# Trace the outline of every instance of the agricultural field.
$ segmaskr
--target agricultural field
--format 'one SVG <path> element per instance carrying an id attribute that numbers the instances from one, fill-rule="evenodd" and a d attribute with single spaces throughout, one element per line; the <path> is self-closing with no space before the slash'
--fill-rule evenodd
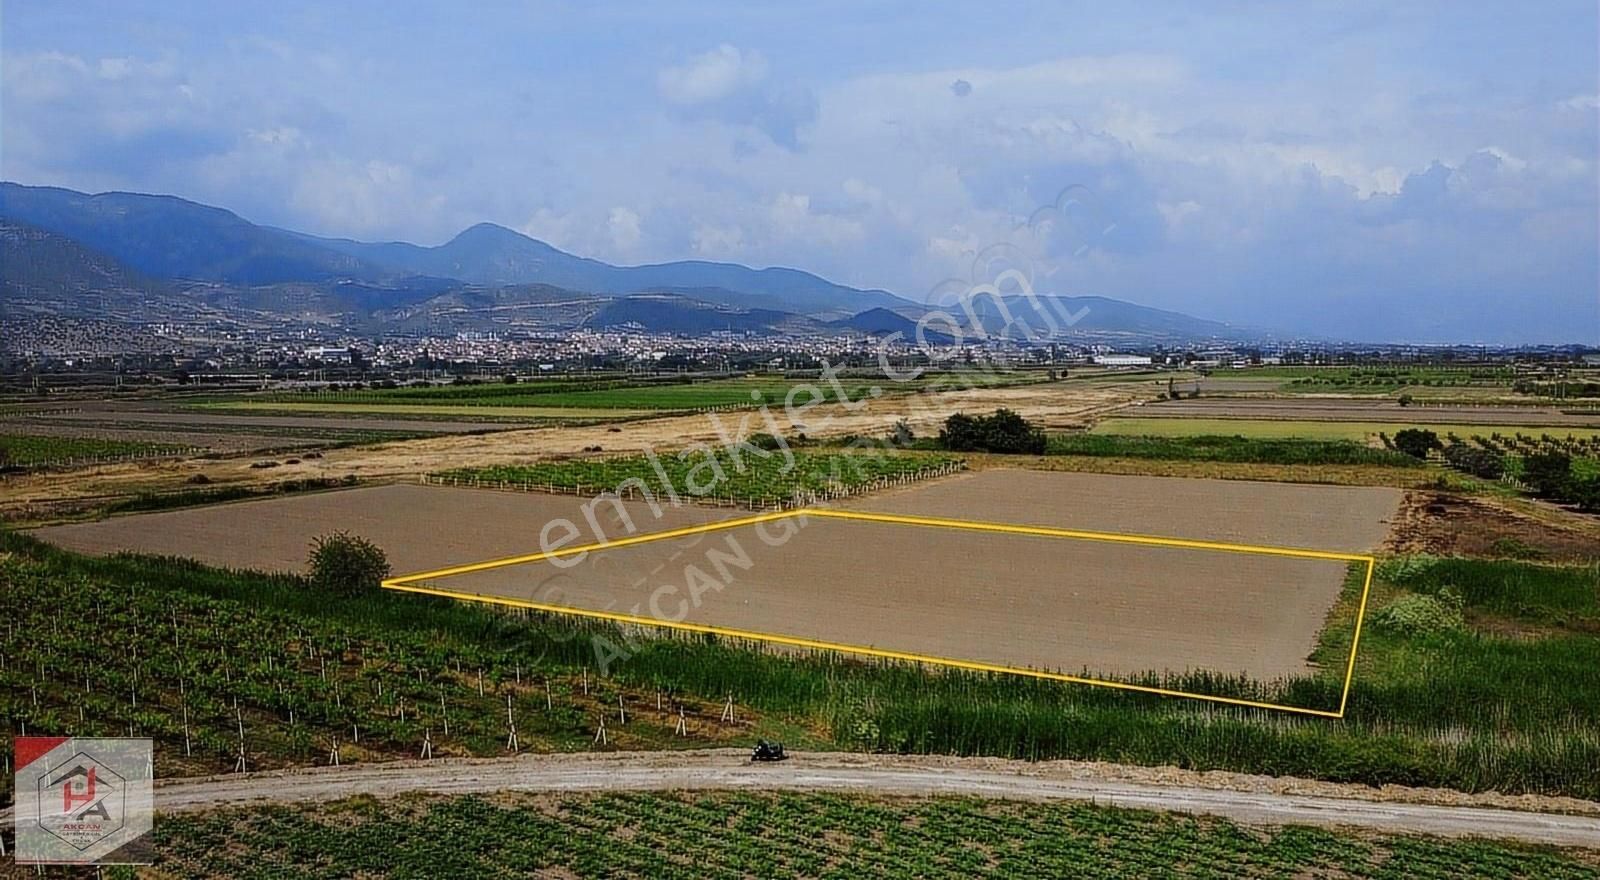
<path id="1" fill-rule="evenodd" d="M 1499 422 L 1471 423 L 1432 421 L 1426 411 L 1411 410 L 1392 421 L 1317 419 L 1300 419 L 1289 413 L 1282 418 L 1240 417 L 1214 418 L 1198 416 L 1151 417 L 1146 407 L 1136 416 L 1107 418 L 1094 425 L 1093 433 L 1161 437 L 1232 436 L 1261 439 L 1288 439 L 1297 438 L 1330 441 L 1342 440 L 1365 442 L 1375 439 L 1381 434 L 1393 434 L 1410 427 L 1430 429 L 1442 436 L 1452 433 L 1464 436 L 1498 430 L 1514 432 L 1520 430 L 1515 421 L 1503 427 Z M 1600 427 L 1530 427 L 1520 426 L 1522 432 L 1548 433 L 1582 439 L 1600 436 Z"/>
<path id="2" fill-rule="evenodd" d="M 1045 454 L 1181 461 L 1196 461 L 1296 465 L 1372 465 L 1392 467 L 1420 467 L 1422 463 L 1413 457 L 1350 440 L 1311 440 L 1300 438 L 1268 438 L 1233 435 L 1149 436 L 1114 433 L 1077 433 L 1051 435 Z"/>
<path id="3" fill-rule="evenodd" d="M 184 452 L 184 447 L 166 444 L 96 439 L 83 437 L 51 437 L 22 434 L 0 434 L 0 467 L 14 467 L 25 468 L 159 457 Z"/>
<path id="4" fill-rule="evenodd" d="M 441 473 L 437 478 L 446 484 L 520 487 L 550 491 L 595 492 L 641 483 L 656 495 L 664 494 L 668 485 L 686 499 L 718 500 L 765 508 L 793 502 L 797 497 L 834 492 L 851 492 L 882 481 L 914 478 L 959 469 L 961 460 L 950 455 L 824 452 L 781 447 L 774 441 L 762 449 L 737 452 L 716 448 L 656 456 L 568 459 L 519 465 L 466 469 Z"/>
<path id="5" fill-rule="evenodd" d="M 687 411 L 732 407 L 748 407 L 762 401 L 781 402 L 796 387 L 807 386 L 819 389 L 827 400 L 853 400 L 950 388 L 1000 387 L 1038 382 L 1041 377 L 1026 373 L 972 373 L 938 374 L 906 383 L 886 379 L 840 378 L 838 388 L 828 381 L 773 378 L 739 378 L 690 381 L 535 381 L 512 384 L 490 384 L 277 393 L 253 396 L 247 401 L 221 401 L 208 404 L 215 407 L 333 405 L 352 411 L 365 407 L 427 407 L 427 412 L 447 412 L 476 407 L 506 408 L 540 413 L 568 409 L 605 413 L 609 411 Z"/>
<path id="6" fill-rule="evenodd" d="M 1467 876 L 1535 876 L 1560 880 L 1600 878 L 1595 853 L 1550 851 L 1483 841 L 1346 833 L 1303 827 L 1259 829 L 1222 820 L 1077 804 L 984 801 L 964 798 L 884 799 L 808 793 L 542 795 L 508 795 L 349 800 L 311 807 L 245 808 L 167 818 L 157 830 L 158 870 L 194 877 L 338 877 L 364 873 L 443 877 L 495 876 L 513 866 L 517 872 L 659 878 L 825 877 L 914 878 L 996 876 L 1120 877 L 1177 874 L 1201 877 L 1399 877 L 1447 880 Z"/>
<path id="7" fill-rule="evenodd" d="M 1505 430 L 1600 429 L 1600 410 L 1550 405 L 1510 405 L 1494 402 L 1475 404 L 1419 401 L 1403 406 L 1398 400 L 1292 397 L 1204 397 L 1152 401 L 1124 414 L 1146 419 L 1172 419 L 1260 421 L 1410 422 L 1415 424 L 1476 425 Z"/>
<path id="8" fill-rule="evenodd" d="M 200 409 L 181 403 L 154 403 L 142 401 L 84 401 L 71 406 L 28 406 L 0 418 L 0 434 L 88 442 L 140 444 L 187 448 L 194 451 L 227 454 L 273 449 L 282 450 L 381 442 L 430 436 L 477 433 L 529 426 L 533 421 L 476 420 L 470 411 L 456 413 L 449 419 L 384 415 L 284 413 L 280 412 L 219 412 Z"/>
<path id="9" fill-rule="evenodd" d="M 519 405 L 495 403 L 491 407 L 478 404 L 389 402 L 343 402 L 317 400 L 308 402 L 300 400 L 273 402 L 253 400 L 200 404 L 195 407 L 209 412 L 250 413 L 265 417 L 308 414 L 348 416 L 362 414 L 413 417 L 423 420 L 440 420 L 470 417 L 492 423 L 501 420 L 538 424 L 624 420 L 655 414 L 653 409 L 613 407 L 576 407 Z"/>
<path id="10" fill-rule="evenodd" d="M 603 610 L 644 607 L 644 615 L 669 614 L 686 593 L 693 563 L 709 571 L 706 548 L 741 548 L 750 561 L 686 616 L 695 623 L 936 656 L 1064 671 L 1127 675 L 1182 673 L 1192 669 L 1271 680 L 1304 672 L 1319 628 L 1344 583 L 1345 563 L 960 531 L 878 523 L 804 520 L 654 542 L 595 553 L 574 567 L 514 566 L 429 581 L 438 588 L 534 601 L 557 588 L 565 606 Z M 69 548 L 93 552 L 124 550 L 195 557 L 214 564 L 275 570 L 297 569 L 315 535 L 347 528 L 389 550 L 397 572 L 416 572 L 538 552 L 547 522 L 574 522 L 585 544 L 597 539 L 577 497 L 398 485 L 52 527 L 35 534 Z M 1352 552 L 1377 546 L 1400 495 L 1394 491 L 990 470 L 845 501 L 849 509 Z M 660 518 L 637 500 L 624 506 L 598 505 L 607 540 L 634 533 L 616 520 L 620 508 L 639 533 L 713 522 L 726 513 L 702 508 L 665 508 Z M 598 460 L 588 490 L 637 475 L 654 484 L 648 471 L 603 471 Z M 898 463 L 903 474 L 923 456 L 886 456 L 862 461 Z M 225 537 L 246 527 L 255 535 L 247 545 Z M 994 560 L 1008 559 L 1006 579 L 994 579 Z"/>
<path id="11" fill-rule="evenodd" d="M 657 638 L 566 618 L 496 614 L 485 607 L 389 592 L 331 602 L 298 578 L 229 571 L 161 558 L 78 556 L 11 533 L 0 543 L 0 603 L 6 662 L 0 673 L 0 728 L 120 735 L 129 729 L 155 736 L 157 769 L 165 775 L 219 772 L 232 768 L 238 746 L 233 701 L 239 699 L 251 768 L 326 763 L 336 735 L 346 764 L 415 755 L 428 728 L 444 754 L 507 755 L 503 714 L 508 692 L 528 749 L 592 748 L 595 725 L 620 693 L 633 721 L 613 726 L 613 745 L 648 749 L 683 742 L 749 744 L 757 735 L 784 740 L 794 747 L 1039 759 L 1062 758 L 1278 775 L 1373 785 L 1392 784 L 1600 799 L 1600 720 L 1600 636 L 1554 622 L 1546 610 L 1493 610 L 1478 586 L 1446 600 L 1434 584 L 1466 575 L 1401 559 L 1382 566 L 1348 715 L 1339 722 L 1059 683 L 884 662 L 858 663 L 833 654 L 767 653 L 733 639 Z M 1483 563 L 1472 576 L 1484 585 L 1517 581 L 1599 585 L 1589 569 L 1501 559 Z M 1348 582 L 1319 640 L 1318 652 L 1347 652 L 1360 583 Z M 1282 696 L 1304 705 L 1338 700 L 1338 676 L 1313 672 L 1281 684 Z M 679 738 L 653 710 L 657 693 L 686 707 L 690 736 Z M 1192 675 L 1172 684 L 1248 695 L 1261 686 Z M 729 693 L 739 703 L 738 725 L 724 726 L 714 719 Z M 108 654 L 98 621 L 118 621 L 117 650 Z M 84 667 L 71 661 L 85 650 L 113 660 Z M 183 745 L 184 694 L 190 695 L 191 742 Z M 361 725 L 361 743 L 344 737 L 347 722 Z M 612 661 L 602 676 L 596 656 L 602 645 Z M 551 682 L 553 710 L 545 704 L 544 682 Z M 1569 598 L 1556 610 L 1585 608 Z"/>

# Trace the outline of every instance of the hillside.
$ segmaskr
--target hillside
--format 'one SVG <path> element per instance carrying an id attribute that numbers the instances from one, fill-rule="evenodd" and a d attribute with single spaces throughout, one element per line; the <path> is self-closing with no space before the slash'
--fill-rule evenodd
<path id="1" fill-rule="evenodd" d="M 90 249 L 66 237 L 16 221 L 0 220 L 0 303 L 0 314 L 11 316 L 34 315 L 62 315 L 145 320 L 178 309 L 193 308 L 169 285 L 142 275 L 110 257 Z"/>
<path id="2" fill-rule="evenodd" d="M 4 274 L 10 309 L 78 317 L 132 314 L 148 319 L 151 297 L 161 297 L 161 313 L 183 318 L 210 309 L 256 318 L 338 322 L 360 330 L 451 333 L 469 330 L 569 331 L 581 326 L 686 334 L 728 331 L 776 335 L 832 333 L 915 337 L 915 320 L 929 309 L 881 290 L 859 290 L 796 269 L 695 261 L 623 267 L 571 254 L 502 226 L 479 222 L 438 247 L 325 238 L 254 224 L 227 210 L 169 196 L 117 193 L 91 195 L 67 189 L 0 183 L 0 218 L 12 225 Z M 1001 306 L 986 299 L 955 315 L 970 332 L 980 326 L 987 335 L 1019 337 L 1024 323 L 1033 338 L 1077 338 L 1128 342 L 1242 338 L 1247 333 L 1223 324 L 1103 297 L 1012 297 Z M 935 331 L 929 340 L 943 343 L 950 337 Z"/>

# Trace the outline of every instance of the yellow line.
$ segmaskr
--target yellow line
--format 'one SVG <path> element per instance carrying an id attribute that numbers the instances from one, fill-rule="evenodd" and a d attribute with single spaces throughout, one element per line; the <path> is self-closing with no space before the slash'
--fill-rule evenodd
<path id="1" fill-rule="evenodd" d="M 400 576 L 381 581 L 383 588 L 623 623 L 723 636 L 985 672 L 1012 674 L 1065 682 L 1331 718 L 1343 718 L 1353 681 L 1357 649 L 1375 565 L 1372 556 L 1295 548 L 1202 541 L 1131 534 L 1017 525 L 1013 524 L 815 508 L 806 508 L 766 513 L 538 553 L 504 558 Z M 1037 670 L 728 628 L 539 603 L 507 597 L 418 586 L 414 582 L 452 576 L 686 536 L 804 516 L 1119 543 L 1368 563 L 1339 709 L 1332 711 L 1224 697 Z"/>
<path id="2" fill-rule="evenodd" d="M 954 659 L 811 639 L 762 633 L 709 625 L 663 620 L 632 615 L 545 604 L 495 595 L 452 591 L 386 581 L 384 588 L 455 599 L 502 605 L 557 614 L 599 619 L 612 622 L 723 636 L 814 649 L 841 652 L 985 672 L 1021 675 L 1035 678 L 1174 697 L 1181 697 L 1239 706 L 1282 711 L 1332 718 L 1340 717 L 1336 712 L 1174 690 L 1137 684 L 1076 676 L 1034 669 Z"/>
<path id="3" fill-rule="evenodd" d="M 623 538 L 533 554 L 503 558 L 403 576 L 391 580 L 395 583 L 416 580 L 440 578 L 496 568 L 569 556 L 605 549 L 611 549 L 669 539 L 694 534 L 731 529 L 795 516 L 802 512 L 792 510 L 775 512 Z M 391 581 L 385 581 L 383 585 L 388 586 Z"/>
<path id="4" fill-rule="evenodd" d="M 1367 568 L 1352 639 L 1352 644 L 1348 660 L 1346 675 L 1337 717 L 1344 717 L 1353 681 L 1358 647 L 1372 581 L 1375 569 L 1375 558 L 1367 557 Z"/>
<path id="5" fill-rule="evenodd" d="M 1018 525 L 983 521 L 950 519 L 827 509 L 806 509 L 803 513 L 820 517 L 950 528 L 976 531 L 993 532 L 1160 546 L 1346 561 L 1363 561 L 1369 557 L 1354 554 L 1272 546 L 1203 541 L 1132 534 Z"/>

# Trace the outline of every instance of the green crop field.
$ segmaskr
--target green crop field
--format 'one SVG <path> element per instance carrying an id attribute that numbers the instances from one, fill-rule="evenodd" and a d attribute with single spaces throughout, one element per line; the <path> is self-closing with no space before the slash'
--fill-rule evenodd
<path id="1" fill-rule="evenodd" d="M 24 536 L 0 532 L 0 619 L 5 620 L 0 683 L 0 730 L 153 736 L 162 774 L 229 770 L 237 747 L 234 702 L 239 701 L 251 767 L 324 763 L 337 736 L 345 763 L 414 756 L 429 730 L 442 754 L 506 754 L 505 700 L 510 697 L 525 750 L 587 749 L 600 715 L 614 712 L 619 695 L 635 713 L 626 726 L 614 723 L 611 747 L 652 748 L 776 738 L 796 746 L 1035 759 L 1062 758 L 1280 774 L 1339 781 L 1600 797 L 1600 717 L 1600 635 L 1578 623 L 1587 613 L 1573 596 L 1600 588 L 1593 569 L 1562 569 L 1516 561 L 1481 562 L 1458 590 L 1460 606 L 1440 599 L 1433 583 L 1391 562 L 1376 585 L 1348 715 L 1335 721 L 1002 675 L 925 670 L 912 665 L 776 652 L 723 639 L 644 637 L 606 625 L 502 613 L 446 600 L 392 593 L 330 601 L 296 577 L 223 571 L 177 560 L 128 557 L 89 558 L 51 549 Z M 1318 672 L 1275 683 L 1207 673 L 1141 677 L 1141 682 L 1183 690 L 1309 706 L 1337 705 L 1361 575 L 1355 571 L 1317 650 Z M 1558 583 L 1562 599 L 1527 610 L 1498 604 L 1492 585 Z M 691 737 L 673 737 L 671 716 L 652 711 L 657 693 L 687 708 Z M 717 723 L 721 702 L 732 693 L 741 707 L 738 725 Z M 626 655 L 599 677 L 596 646 Z"/>
<path id="2" fill-rule="evenodd" d="M 793 499 L 797 493 L 821 493 L 833 489 L 849 489 L 878 481 L 954 467 L 960 460 L 951 456 L 919 454 L 878 454 L 790 450 L 791 461 L 782 451 L 766 451 L 766 458 L 745 450 L 738 458 L 724 448 L 686 452 L 682 455 L 664 454 L 653 460 L 645 455 L 599 459 L 570 459 L 526 464 L 463 469 L 436 475 L 444 480 L 462 483 L 509 484 L 577 491 L 616 490 L 628 481 L 641 481 L 657 496 L 664 492 L 662 473 L 677 493 L 689 496 L 708 495 L 748 504 L 773 505 Z"/>
<path id="3" fill-rule="evenodd" d="M 479 418 L 503 421 L 516 420 L 561 422 L 618 420 L 656 414 L 657 410 L 608 407 L 525 406 L 502 401 L 489 405 L 458 403 L 419 403 L 376 401 L 360 402 L 337 402 L 319 397 L 312 400 L 272 402 L 254 400 L 200 404 L 203 409 L 214 411 L 247 412 L 259 414 L 315 414 L 348 415 L 366 413 L 388 416 L 429 416 L 451 418 Z"/>
<path id="4" fill-rule="evenodd" d="M 0 465 L 7 464 L 24 467 L 34 467 L 78 461 L 127 456 L 156 456 L 180 451 L 181 447 L 152 443 L 69 437 L 53 437 L 26 435 L 0 435 Z"/>
<path id="5" fill-rule="evenodd" d="M 720 407 L 746 407 L 764 403 L 782 405 L 791 390 L 805 385 L 819 390 L 825 400 L 839 400 L 841 392 L 851 400 L 956 387 L 995 387 L 1040 381 L 1040 377 L 1028 374 L 970 372 L 932 375 L 912 381 L 899 382 L 886 379 L 841 378 L 837 387 L 825 380 L 746 378 L 693 381 L 535 381 L 512 384 L 492 383 L 442 386 L 276 393 L 253 396 L 247 400 L 229 399 L 212 400 L 199 405 L 217 408 L 297 409 L 310 405 L 321 407 L 338 404 L 346 412 L 352 407 L 379 407 L 387 411 L 422 413 L 451 413 L 468 406 L 525 411 L 524 415 L 552 414 L 552 410 L 589 410 L 600 416 L 616 410 L 651 411 L 693 410 Z M 804 390 L 796 402 L 804 404 L 813 398 Z"/>
<path id="6" fill-rule="evenodd" d="M 1317 440 L 1205 435 L 1187 436 L 1152 436 L 1115 433 L 1075 433 L 1054 435 L 1049 438 L 1046 454 L 1184 461 L 1205 461 L 1265 464 L 1376 465 L 1403 467 L 1421 467 L 1419 459 L 1399 453 L 1374 448 L 1352 440 Z"/>
<path id="7" fill-rule="evenodd" d="M 541 795 L 509 793 L 487 796 L 357 799 L 304 807 L 259 807 L 164 817 L 156 826 L 157 869 L 180 876 L 333 878 L 350 876 L 485 877 L 516 875 L 666 878 L 817 878 L 1122 877 L 1363 877 L 1386 878 L 1536 877 L 1563 880 L 1600 878 L 1595 853 L 1565 852 L 1484 841 L 1362 834 L 1304 827 L 1250 828 L 1219 819 L 1067 803 L 1029 804 L 961 798 L 883 799 L 808 793 Z"/>

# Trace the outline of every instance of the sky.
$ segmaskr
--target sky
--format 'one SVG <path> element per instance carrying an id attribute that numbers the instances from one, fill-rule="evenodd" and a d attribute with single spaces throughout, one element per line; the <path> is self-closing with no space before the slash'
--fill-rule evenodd
<path id="1" fill-rule="evenodd" d="M 325 235 L 438 244 L 478 221 L 496 222 L 579 254 L 625 264 L 692 258 L 799 267 L 840 282 L 926 301 L 953 283 L 985 282 L 1003 262 L 1043 293 L 1108 296 L 1252 327 L 1371 341 L 1600 344 L 1600 30 L 1595 2 L 1100 3 L 746 3 L 120 3 L 6 0 L 0 10 L 0 178 L 81 189 L 168 193 L 231 209 L 250 220 Z"/>

